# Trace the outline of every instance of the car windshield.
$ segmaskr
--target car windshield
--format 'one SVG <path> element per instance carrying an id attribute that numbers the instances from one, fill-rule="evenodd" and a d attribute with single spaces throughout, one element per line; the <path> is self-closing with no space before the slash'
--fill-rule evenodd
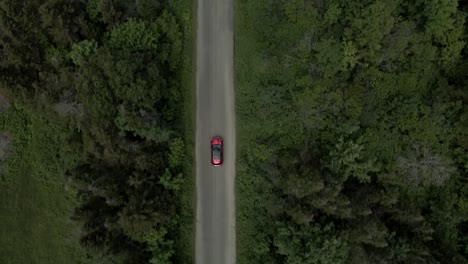
<path id="1" fill-rule="evenodd" d="M 215 144 L 217 145 L 213 145 L 212 149 L 214 150 L 212 150 L 213 154 L 213 158 L 214 160 L 218 160 L 220 159 L 221 145 Z"/>

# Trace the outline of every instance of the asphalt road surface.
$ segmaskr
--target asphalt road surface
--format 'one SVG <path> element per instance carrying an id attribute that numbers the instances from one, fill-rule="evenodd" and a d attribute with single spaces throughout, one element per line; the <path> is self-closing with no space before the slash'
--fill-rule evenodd
<path id="1" fill-rule="evenodd" d="M 196 78 L 197 100 L 196 157 L 197 208 L 196 217 L 196 264 L 228 264 L 235 263 L 235 214 L 234 191 L 235 163 L 235 143 L 236 145 L 234 94 L 234 63 L 233 59 L 234 45 L 234 0 L 198 0 L 197 21 L 197 59 Z M 210 139 L 216 135 L 221 136 L 224 140 L 224 164 L 220 167 L 212 167 L 210 159 Z"/>

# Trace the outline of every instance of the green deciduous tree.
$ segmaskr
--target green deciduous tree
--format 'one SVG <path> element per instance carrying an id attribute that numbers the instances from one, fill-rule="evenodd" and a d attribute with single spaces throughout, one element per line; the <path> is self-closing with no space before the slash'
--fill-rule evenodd
<path id="1" fill-rule="evenodd" d="M 319 264 L 346 263 L 349 254 L 352 254 L 346 242 L 334 234 L 334 229 L 332 225 L 322 226 L 318 224 L 313 224 L 297 226 L 290 224 L 278 223 L 278 230 L 274 242 L 277 252 L 281 256 L 285 258 L 283 263 L 294 264 Z"/>

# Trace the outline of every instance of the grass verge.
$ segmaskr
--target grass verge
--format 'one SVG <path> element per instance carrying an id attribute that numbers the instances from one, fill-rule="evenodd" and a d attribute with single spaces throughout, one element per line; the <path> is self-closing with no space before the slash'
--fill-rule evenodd
<path id="1" fill-rule="evenodd" d="M 192 31 L 193 27 L 193 1 L 179 0 L 169 1 L 171 9 L 176 16 L 181 27 L 183 44 L 182 65 L 178 72 L 181 79 L 181 95 L 184 103 L 183 112 L 183 119 L 184 141 L 186 148 L 187 156 L 184 173 L 185 180 L 181 189 L 179 205 L 180 205 L 178 214 L 180 218 L 178 230 L 178 236 L 176 239 L 176 257 L 177 263 L 194 263 L 194 239 L 195 235 L 194 222 L 195 195 L 194 188 L 194 152 L 195 102 L 193 80 L 194 76 L 193 71 L 193 36 Z"/>
<path id="2" fill-rule="evenodd" d="M 256 249 L 262 246 L 257 241 L 255 230 L 257 226 L 262 224 L 261 216 L 258 211 L 259 198 L 256 189 L 259 184 L 256 180 L 262 178 L 256 174 L 255 169 L 249 164 L 247 156 L 250 150 L 250 146 L 255 145 L 255 140 L 258 129 L 259 121 L 255 115 L 258 109 L 255 109 L 256 101 L 263 96 L 258 92 L 257 88 L 260 84 L 261 62 L 260 50 L 257 42 L 255 29 L 256 21 L 255 11 L 258 4 L 254 1 L 236 0 L 235 5 L 235 73 L 236 95 L 237 137 L 238 146 L 236 166 L 235 194 L 236 196 L 236 239 L 237 263 L 242 264 L 250 264 L 255 259 Z"/>

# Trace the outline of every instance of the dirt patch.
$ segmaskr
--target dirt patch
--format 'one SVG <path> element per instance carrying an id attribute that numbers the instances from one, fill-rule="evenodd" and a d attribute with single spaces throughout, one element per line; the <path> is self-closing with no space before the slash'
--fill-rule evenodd
<path id="1" fill-rule="evenodd" d="M 11 106 L 11 105 L 9 101 L 5 95 L 1 92 L 0 93 L 0 112 L 3 112 L 8 110 Z"/>
<path id="2" fill-rule="evenodd" d="M 10 153 L 10 144 L 12 139 L 9 133 L 5 132 L 0 132 L 0 162 L 2 162 L 7 159 Z"/>
<path id="3" fill-rule="evenodd" d="M 3 165 L 4 161 L 8 158 L 11 152 L 10 150 L 11 150 L 10 144 L 12 140 L 12 138 L 10 134 L 6 132 L 0 131 L 0 174 L 2 174 L 3 169 Z M 3 175 L 0 175 L 0 180 L 4 181 Z"/>

